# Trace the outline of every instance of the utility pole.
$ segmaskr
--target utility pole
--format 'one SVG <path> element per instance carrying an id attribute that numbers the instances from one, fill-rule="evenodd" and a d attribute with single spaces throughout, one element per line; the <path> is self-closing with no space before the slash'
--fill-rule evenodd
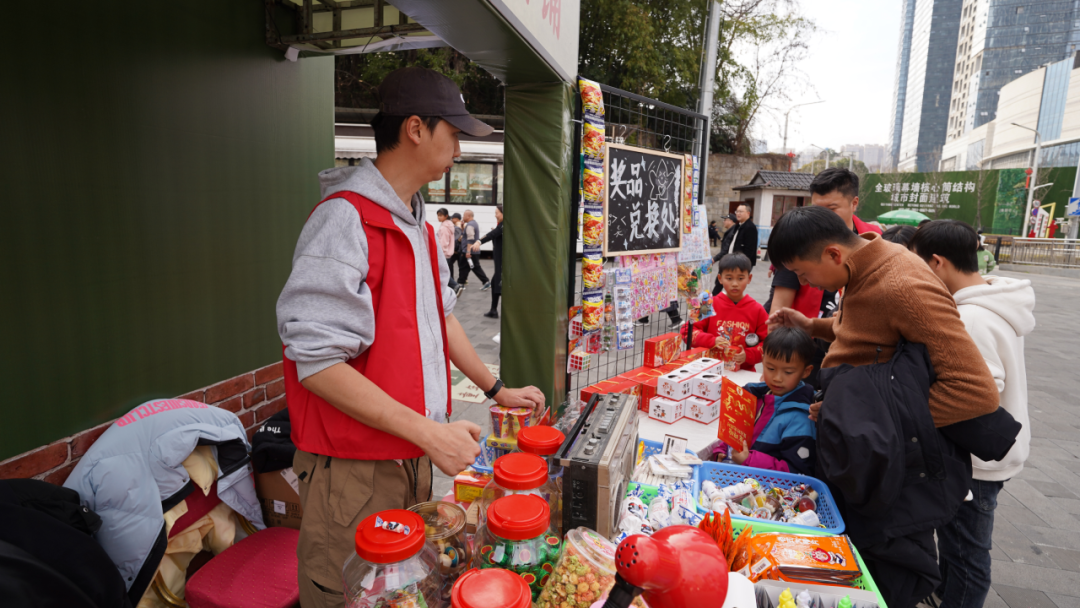
<path id="1" fill-rule="evenodd" d="M 818 101 L 802 103 L 791 107 L 785 114 L 785 125 L 783 143 L 783 148 L 785 155 L 787 152 L 788 128 L 788 121 L 791 111 L 798 107 L 807 105 L 811 105 L 824 102 L 824 100 L 816 100 Z"/>
<path id="2" fill-rule="evenodd" d="M 1026 209 L 1022 225 L 1020 237 L 1026 237 L 1029 231 L 1028 227 L 1031 220 L 1034 192 L 1037 185 L 1040 155 L 1041 149 L 1041 136 L 1038 130 L 1015 123 L 1010 123 L 1014 126 L 1035 132 L 1035 145 L 1031 181 L 1029 184 Z"/>
<path id="3" fill-rule="evenodd" d="M 1078 236 L 1078 229 L 1080 229 L 1080 218 L 1073 216 L 1068 218 L 1068 225 L 1066 237 L 1070 239 L 1076 239 Z M 1077 175 L 1074 184 L 1072 195 L 1073 198 L 1080 197 L 1080 161 L 1078 161 Z"/>
<path id="4" fill-rule="evenodd" d="M 713 102 L 718 45 L 718 40 L 720 20 L 720 3 L 712 0 L 709 8 L 705 58 L 701 70 L 699 82 L 701 90 L 698 112 L 708 117 L 707 126 L 711 119 L 711 111 Z M 704 135 L 706 152 L 709 148 L 709 139 L 711 134 L 707 130 Z"/>

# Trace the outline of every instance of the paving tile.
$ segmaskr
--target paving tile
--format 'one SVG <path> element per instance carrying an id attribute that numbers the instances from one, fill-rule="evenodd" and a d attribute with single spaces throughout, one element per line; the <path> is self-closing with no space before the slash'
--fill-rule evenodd
<path id="1" fill-rule="evenodd" d="M 1026 564 L 992 561 L 992 575 L 993 587 L 1000 592 L 1002 586 L 1042 590 L 1047 593 L 1055 593 L 1064 595 L 1075 594 L 1080 587 L 1080 573 L 1072 572 Z"/>
<path id="2" fill-rule="evenodd" d="M 1028 480 L 1028 483 L 1045 496 L 1049 498 L 1076 498 L 1076 495 L 1068 490 L 1064 486 L 1052 481 L 1044 481 Z"/>
<path id="3" fill-rule="evenodd" d="M 1022 505 L 1003 505 L 999 502 L 998 506 L 995 510 L 995 523 L 998 518 L 1004 518 L 1012 524 L 1023 524 L 1044 527 L 1049 527 L 1047 523 L 1045 522 L 1034 513 Z"/>
<path id="4" fill-rule="evenodd" d="M 1057 605 L 1042 591 L 1019 587 L 1013 587 L 1005 585 L 993 585 L 994 589 L 1010 608 L 1057 608 Z"/>
<path id="5" fill-rule="evenodd" d="M 1022 479 L 1030 481 L 1047 482 L 1054 482 L 1047 474 L 1032 466 L 1028 465 L 1014 478 L 1018 479 Z"/>
<path id="6" fill-rule="evenodd" d="M 1054 601 L 1058 608 L 1080 608 L 1080 597 L 1047 593 L 1047 596 L 1051 598 Z M 1080 593 L 1079 589 L 1076 593 Z"/>
<path id="7" fill-rule="evenodd" d="M 990 553 L 992 559 L 996 560 L 1011 561 L 1007 554 L 1001 549 L 997 542 L 992 544 L 992 548 Z"/>
<path id="8" fill-rule="evenodd" d="M 1016 524 L 1015 527 L 1033 543 L 1037 545 L 1042 545 L 1070 549 L 1076 548 L 1080 547 L 1080 532 L 1051 528 L 1032 526 L 1021 524 Z"/>
<path id="9" fill-rule="evenodd" d="M 1065 498 L 1053 498 L 1052 502 L 1067 512 L 1076 515 L 1080 514 L 1080 500 Z"/>
<path id="10" fill-rule="evenodd" d="M 1055 568 L 1057 566 L 1050 557 L 1045 555 L 1043 549 L 1018 527 L 1004 517 L 995 517 L 992 539 L 995 546 L 1008 557 L 1010 562 Z"/>
<path id="11" fill-rule="evenodd" d="M 992 586 L 987 595 L 983 608 L 1009 608 L 1007 603 L 999 596 Z"/>
<path id="12" fill-rule="evenodd" d="M 1059 568 L 1075 572 L 1080 572 L 1080 551 L 1055 547 L 1043 547 L 1044 552 L 1050 557 Z"/>
<path id="13" fill-rule="evenodd" d="M 1054 505 L 1049 498 L 1044 495 L 1032 484 L 1022 479 L 1014 479 L 1006 483 L 1011 495 L 1016 498 L 1026 507 L 1050 525 L 1050 527 L 1073 531 L 1080 533 L 1080 521 Z"/>

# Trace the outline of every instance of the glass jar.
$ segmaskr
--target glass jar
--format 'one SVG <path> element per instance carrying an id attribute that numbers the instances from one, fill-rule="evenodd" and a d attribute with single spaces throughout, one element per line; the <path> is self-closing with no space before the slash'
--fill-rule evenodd
<path id="1" fill-rule="evenodd" d="M 386 510 L 365 518 L 358 526 L 355 537 L 356 553 L 349 557 L 343 568 L 343 578 L 345 589 L 346 608 L 442 608 L 446 606 L 440 594 L 443 583 L 438 557 L 432 546 L 426 542 L 423 520 L 419 514 L 406 510 Z"/>
<path id="2" fill-rule="evenodd" d="M 492 568 L 483 570 L 471 570 L 462 575 L 454 586 L 451 595 L 451 608 L 532 608 L 532 596 L 529 587 L 520 576 L 503 569 Z"/>
<path id="3" fill-rule="evenodd" d="M 478 533 L 473 558 L 473 566 L 480 569 L 503 568 L 520 576 L 529 586 L 533 601 L 538 597 L 559 558 L 561 547 L 560 538 L 550 525 L 550 510 L 547 502 L 538 496 L 517 494 L 497 498 L 488 509 L 486 524 Z"/>
<path id="4" fill-rule="evenodd" d="M 458 504 L 442 501 L 431 501 L 414 505 L 408 509 L 418 514 L 423 518 L 426 539 L 434 548 L 438 557 L 440 574 L 444 577 L 446 591 L 444 599 L 448 599 L 449 588 L 468 566 L 471 554 L 465 531 L 466 525 L 466 512 Z"/>
<path id="5" fill-rule="evenodd" d="M 556 525 L 555 515 L 558 511 L 561 520 L 561 490 L 548 476 L 548 463 L 538 455 L 519 452 L 513 452 L 496 459 L 493 468 L 493 478 L 482 491 L 479 499 L 478 528 L 485 524 L 488 511 L 495 500 L 505 496 L 524 494 L 538 496 L 547 502 L 552 524 Z"/>
<path id="6" fill-rule="evenodd" d="M 533 454 L 541 457 L 547 462 L 549 478 L 559 493 L 559 500 L 551 502 L 553 522 L 557 531 L 562 532 L 562 484 L 563 468 L 554 457 L 565 441 L 565 435 L 555 427 L 541 425 L 523 428 L 519 433 L 517 444 L 518 448 L 521 452 Z"/>
<path id="7" fill-rule="evenodd" d="M 582 527 L 567 532 L 563 545 L 562 554 L 536 604 L 537 608 L 558 608 L 563 605 L 576 606 L 589 606 L 598 600 L 614 586 L 616 570 L 615 565 L 616 546 L 592 530 Z M 634 605 L 641 606 L 640 598 L 636 598 Z"/>

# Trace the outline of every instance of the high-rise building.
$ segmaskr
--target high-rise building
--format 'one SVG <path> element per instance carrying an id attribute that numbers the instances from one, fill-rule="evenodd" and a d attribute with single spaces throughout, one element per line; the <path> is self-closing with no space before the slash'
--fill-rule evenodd
<path id="1" fill-rule="evenodd" d="M 947 141 L 951 141 L 995 119 L 1001 87 L 1023 75 L 1071 56 L 1080 45 L 1080 3 L 1057 0 L 964 0 L 956 58 Z"/>
<path id="2" fill-rule="evenodd" d="M 909 69 L 916 0 L 903 0 L 901 9 L 902 15 L 896 74 L 893 99 L 889 138 L 889 154 L 888 163 L 890 168 L 895 168 L 899 159 L 907 91 L 908 73 Z"/>
<path id="3" fill-rule="evenodd" d="M 897 168 L 902 171 L 930 171 L 936 169 L 946 139 L 957 44 L 963 0 L 905 0 L 914 3 L 910 25 L 910 36 L 901 125 L 898 133 L 894 124 L 892 148 L 898 151 L 893 158 Z M 901 53 L 908 30 L 906 18 L 901 34 Z M 898 76 L 898 92 L 901 83 Z"/>
<path id="4" fill-rule="evenodd" d="M 885 146 L 872 144 L 862 145 L 849 145 L 842 146 L 841 151 L 841 155 L 852 155 L 856 160 L 864 163 L 868 169 L 875 171 L 879 170 L 884 165 L 887 155 Z"/>

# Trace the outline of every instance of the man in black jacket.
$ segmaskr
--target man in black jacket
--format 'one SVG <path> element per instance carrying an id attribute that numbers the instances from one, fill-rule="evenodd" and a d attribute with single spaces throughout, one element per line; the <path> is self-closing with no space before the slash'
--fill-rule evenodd
<path id="1" fill-rule="evenodd" d="M 751 207 L 746 203 L 741 203 L 734 214 L 735 223 L 725 232 L 721 246 L 721 251 L 714 256 L 713 261 L 717 262 L 728 253 L 742 252 L 750 261 L 752 270 L 757 260 L 758 234 L 756 225 L 750 220 L 751 214 Z M 717 276 L 712 293 L 715 296 L 720 294 L 723 288 Z"/>

